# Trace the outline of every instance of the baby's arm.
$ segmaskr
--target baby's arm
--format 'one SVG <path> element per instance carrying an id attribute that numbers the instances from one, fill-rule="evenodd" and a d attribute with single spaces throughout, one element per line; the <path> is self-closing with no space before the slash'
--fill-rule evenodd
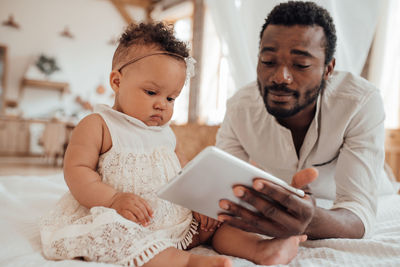
<path id="1" fill-rule="evenodd" d="M 65 155 L 64 168 L 64 174 L 66 182 L 72 194 L 80 204 L 88 208 L 96 206 L 101 206 L 113 208 L 120 214 L 126 218 L 135 222 L 139 222 L 146 226 L 150 220 L 153 212 L 151 208 L 145 200 L 135 194 L 118 192 L 113 187 L 102 182 L 101 177 L 96 171 L 99 155 L 109 150 L 112 145 L 111 138 L 107 127 L 101 117 L 96 114 L 92 114 L 83 119 L 77 126 L 73 133 Z"/>
<path id="2" fill-rule="evenodd" d="M 110 207 L 113 198 L 117 192 L 114 188 L 102 182 L 100 177 L 96 170 L 103 143 L 104 130 L 102 118 L 97 114 L 93 114 L 86 117 L 78 124 L 74 130 L 65 155 L 64 164 L 64 176 L 67 184 L 72 194 L 80 204 L 88 208 L 96 206 L 101 206 Z"/>

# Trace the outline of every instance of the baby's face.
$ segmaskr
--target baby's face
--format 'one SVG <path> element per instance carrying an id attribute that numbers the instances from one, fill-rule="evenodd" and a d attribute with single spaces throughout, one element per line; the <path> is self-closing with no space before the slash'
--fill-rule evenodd
<path id="1" fill-rule="evenodd" d="M 132 64 L 128 65 L 121 70 L 119 81 L 119 85 L 117 89 L 112 86 L 116 94 L 115 109 L 128 115 L 140 120 L 149 126 L 159 126 L 163 125 L 169 121 L 173 115 L 174 101 L 179 95 L 184 85 L 186 77 L 186 66 L 184 61 L 169 55 L 152 55 L 144 58 Z M 143 53 L 136 53 L 135 57 L 151 53 L 156 51 L 143 51 Z M 111 84 L 113 82 L 111 77 Z"/>

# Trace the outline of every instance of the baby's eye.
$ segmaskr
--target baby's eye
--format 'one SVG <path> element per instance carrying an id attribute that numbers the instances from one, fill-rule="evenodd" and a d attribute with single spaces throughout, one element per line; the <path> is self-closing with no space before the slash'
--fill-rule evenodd
<path id="1" fill-rule="evenodd" d="M 169 102 L 173 102 L 175 99 L 176 98 L 167 97 L 167 101 Z"/>
<path id="2" fill-rule="evenodd" d="M 156 95 L 156 92 L 149 90 L 145 90 L 146 94 L 151 95 Z"/>

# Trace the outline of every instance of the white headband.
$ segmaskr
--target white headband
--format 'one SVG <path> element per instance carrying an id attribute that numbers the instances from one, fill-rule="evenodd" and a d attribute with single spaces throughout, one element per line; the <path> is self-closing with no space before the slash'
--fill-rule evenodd
<path id="1" fill-rule="evenodd" d="M 128 65 L 132 64 L 146 57 L 156 55 L 168 55 L 177 57 L 184 60 L 186 65 L 186 81 L 187 81 L 192 77 L 195 75 L 195 68 L 194 63 L 195 65 L 196 61 L 192 56 L 184 57 L 175 53 L 164 51 L 158 51 L 160 52 L 156 52 L 148 54 L 132 59 L 125 63 L 120 67 L 118 68 L 118 72 L 121 72 L 122 69 Z"/>

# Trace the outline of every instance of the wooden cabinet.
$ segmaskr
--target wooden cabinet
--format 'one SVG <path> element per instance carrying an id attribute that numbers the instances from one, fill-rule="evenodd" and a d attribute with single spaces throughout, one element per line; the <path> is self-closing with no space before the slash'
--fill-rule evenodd
<path id="1" fill-rule="evenodd" d="M 6 118 L 0 118 L 0 155 L 28 155 L 30 152 L 30 126 L 29 122 L 16 118 L 4 117 Z"/>
<path id="2" fill-rule="evenodd" d="M 75 126 L 73 123 L 60 121 L 37 119 L 28 119 L 6 116 L 0 116 L 0 156 L 44 156 L 53 158 L 63 156 L 64 153 L 72 132 Z M 36 149 L 41 147 L 42 149 Z"/>

